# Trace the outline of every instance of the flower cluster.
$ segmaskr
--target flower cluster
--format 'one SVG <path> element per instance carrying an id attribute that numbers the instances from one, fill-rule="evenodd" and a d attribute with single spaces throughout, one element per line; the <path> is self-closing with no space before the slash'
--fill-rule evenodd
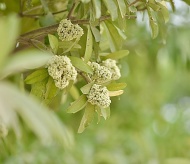
<path id="1" fill-rule="evenodd" d="M 77 72 L 75 68 L 72 64 L 70 60 L 67 56 L 60 56 L 54 55 L 49 61 L 47 65 L 48 69 L 48 71 L 49 75 L 53 78 L 56 86 L 57 87 L 61 89 L 63 89 L 68 86 L 70 80 L 75 81 L 77 76 Z"/>
<path id="2" fill-rule="evenodd" d="M 93 75 L 90 75 L 91 79 L 97 83 L 100 84 L 105 83 L 111 80 L 112 74 L 108 68 L 104 66 L 102 66 L 99 64 L 95 62 L 88 62 L 88 63 L 91 67 L 93 71 Z"/>
<path id="3" fill-rule="evenodd" d="M 88 102 L 89 102 L 93 105 L 98 105 L 96 106 L 102 107 L 104 108 L 109 107 L 109 106 L 111 102 L 109 95 L 109 92 L 106 87 L 96 84 L 93 84 L 93 85 L 90 90 L 88 96 L 87 94 Z"/>
<path id="4" fill-rule="evenodd" d="M 8 129 L 6 127 L 4 123 L 0 122 L 0 137 L 6 137 L 8 133 Z"/>
<path id="5" fill-rule="evenodd" d="M 104 61 L 103 60 L 102 65 L 108 68 L 112 74 L 112 75 L 111 79 L 114 80 L 118 80 L 121 76 L 120 70 L 118 66 L 116 65 L 116 61 L 111 59 L 108 59 Z"/>
<path id="6" fill-rule="evenodd" d="M 71 21 L 67 19 L 63 19 L 60 23 L 58 28 L 57 30 L 59 37 L 60 40 L 65 41 L 70 41 L 74 39 L 79 38 L 84 34 L 83 31 L 83 29 L 77 24 L 75 24 L 75 25 L 71 23 Z"/>

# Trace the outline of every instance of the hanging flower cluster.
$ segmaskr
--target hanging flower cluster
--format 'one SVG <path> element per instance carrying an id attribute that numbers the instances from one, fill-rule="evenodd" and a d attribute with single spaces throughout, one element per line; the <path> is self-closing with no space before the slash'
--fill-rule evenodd
<path id="1" fill-rule="evenodd" d="M 93 84 L 93 85 L 90 90 L 87 96 L 88 100 L 88 102 L 89 102 L 93 105 L 98 105 L 96 106 L 102 107 L 104 108 L 109 107 L 109 106 L 111 102 L 109 95 L 109 92 L 106 87 L 96 84 Z"/>
<path id="2" fill-rule="evenodd" d="M 57 87 L 60 89 L 63 89 L 68 86 L 69 82 L 71 81 L 75 81 L 77 76 L 77 72 L 75 68 L 72 64 L 70 60 L 67 56 L 60 56 L 54 55 L 49 61 L 47 65 L 48 69 L 48 72 L 50 76 L 54 79 L 55 85 Z"/>
<path id="3" fill-rule="evenodd" d="M 71 21 L 67 19 L 63 19 L 60 23 L 59 26 L 57 30 L 59 37 L 60 40 L 65 41 L 70 41 L 74 39 L 79 38 L 84 34 L 83 29 L 77 24 L 75 24 L 75 25 L 71 23 Z"/>
<path id="4" fill-rule="evenodd" d="M 92 80 L 98 84 L 102 84 L 108 82 L 112 80 L 118 80 L 121 76 L 120 70 L 118 66 L 116 65 L 116 61 L 111 59 L 106 59 L 108 60 L 103 61 L 101 65 L 95 62 L 88 62 L 88 64 L 93 70 L 93 74 L 91 75 L 89 75 Z"/>

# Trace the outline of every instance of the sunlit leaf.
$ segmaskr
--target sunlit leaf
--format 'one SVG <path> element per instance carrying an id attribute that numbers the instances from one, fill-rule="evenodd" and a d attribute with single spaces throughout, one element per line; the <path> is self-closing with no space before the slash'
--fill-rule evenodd
<path id="1" fill-rule="evenodd" d="M 111 83 L 106 86 L 109 91 L 115 91 L 124 89 L 127 85 L 126 83 Z"/>
<path id="2" fill-rule="evenodd" d="M 73 84 L 69 91 L 70 95 L 72 96 L 74 100 L 77 100 L 80 96 L 80 94 L 78 88 L 74 85 Z"/>
<path id="3" fill-rule="evenodd" d="M 101 0 L 93 0 L 93 4 L 95 4 L 93 6 L 95 10 L 96 15 L 96 19 L 99 19 L 101 15 Z"/>
<path id="4" fill-rule="evenodd" d="M 105 120 L 110 117 L 110 107 L 106 107 L 108 108 L 101 108 L 101 113 Z"/>
<path id="5" fill-rule="evenodd" d="M 81 133 L 85 130 L 86 126 L 87 128 L 92 121 L 94 116 L 95 111 L 94 108 L 94 107 L 91 103 L 87 103 L 84 114 L 81 121 L 78 131 L 78 133 Z"/>
<path id="6" fill-rule="evenodd" d="M 149 21 L 152 33 L 152 38 L 155 39 L 158 35 L 158 31 L 159 31 L 157 22 L 151 19 Z"/>
<path id="7" fill-rule="evenodd" d="M 118 51 L 108 54 L 102 58 L 109 59 L 109 58 L 115 60 L 121 59 L 129 54 L 129 51 L 127 50 L 120 50 L 122 51 Z"/>
<path id="8" fill-rule="evenodd" d="M 118 16 L 117 6 L 116 5 L 113 0 L 103 0 L 107 8 L 110 13 L 112 21 L 116 20 Z"/>
<path id="9" fill-rule="evenodd" d="M 164 1 L 163 0 L 160 4 L 159 2 L 157 3 L 160 7 L 162 9 L 160 11 L 165 21 L 166 24 L 169 20 L 169 12 Z"/>
<path id="10" fill-rule="evenodd" d="M 48 48 L 45 44 L 38 40 L 34 39 L 30 39 L 33 46 L 42 51 L 47 52 Z"/>
<path id="11" fill-rule="evenodd" d="M 115 91 L 109 91 L 109 95 L 110 97 L 119 96 L 123 94 L 125 92 L 122 90 L 119 90 Z"/>
<path id="12" fill-rule="evenodd" d="M 123 19 L 126 13 L 126 6 L 124 0 L 116 0 L 116 1 L 118 5 L 119 10 L 122 17 Z"/>
<path id="13" fill-rule="evenodd" d="M 91 88 L 94 83 L 95 82 L 90 82 L 92 83 L 89 83 L 85 85 L 81 88 L 80 89 L 83 94 L 88 94 Z"/>
<path id="14" fill-rule="evenodd" d="M 74 66 L 80 70 L 85 72 L 88 73 L 92 74 L 93 72 L 92 68 L 85 62 L 81 59 L 77 57 L 72 56 L 70 57 L 69 57 L 71 61 L 71 62 L 73 65 Z"/>
<path id="15" fill-rule="evenodd" d="M 55 85 L 54 81 L 51 76 L 49 76 L 47 84 L 46 83 L 46 88 L 45 99 L 51 99 L 55 97 L 58 93 L 59 90 Z"/>
<path id="16" fill-rule="evenodd" d="M 56 54 L 58 49 L 59 43 L 57 37 L 53 36 L 55 35 L 48 34 L 48 35 L 50 46 L 52 49 L 54 54 Z"/>
<path id="17" fill-rule="evenodd" d="M 72 103 L 71 104 L 68 108 L 67 111 L 67 113 L 75 113 L 81 110 L 85 107 L 87 103 L 87 99 L 85 95 L 84 94 L 80 96 L 77 100 Z"/>
<path id="18" fill-rule="evenodd" d="M 91 29 L 96 42 L 99 42 L 101 40 L 101 36 L 100 31 L 96 28 L 92 26 L 91 25 Z"/>
<path id="19" fill-rule="evenodd" d="M 42 68 L 44 69 L 39 69 L 28 75 L 26 79 L 25 80 L 26 85 L 27 84 L 31 84 L 41 81 L 49 76 L 48 72 L 46 68 Z"/>

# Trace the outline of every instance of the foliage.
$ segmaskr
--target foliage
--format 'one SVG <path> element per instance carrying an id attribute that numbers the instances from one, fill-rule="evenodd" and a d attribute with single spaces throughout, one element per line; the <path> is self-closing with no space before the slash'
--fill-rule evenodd
<path id="1" fill-rule="evenodd" d="M 52 1 L 36 0 L 20 0 L 19 3 L 8 0 L 0 3 L 0 48 L 1 52 L 0 59 L 0 133 L 1 137 L 0 146 L 0 162 L 5 163 L 126 163 L 134 164 L 139 163 L 182 163 L 189 163 L 189 154 L 183 150 L 188 150 L 189 145 L 188 141 L 189 127 L 188 119 L 189 97 L 188 77 L 189 69 L 189 46 L 190 41 L 188 37 L 189 33 L 188 27 L 177 27 L 181 33 L 177 33 L 171 24 L 169 6 L 175 11 L 176 6 L 173 0 L 158 1 L 154 0 L 73 0 L 62 1 L 56 0 Z M 143 20 L 148 22 L 149 31 L 151 31 L 151 38 L 145 27 L 139 25 L 140 13 L 143 13 Z M 74 144 L 72 132 L 69 128 L 84 134 L 75 135 L 75 149 L 69 149 Z M 103 117 L 107 122 L 99 121 Z M 73 115 L 65 113 L 78 113 Z M 87 126 L 89 127 L 84 133 Z"/>

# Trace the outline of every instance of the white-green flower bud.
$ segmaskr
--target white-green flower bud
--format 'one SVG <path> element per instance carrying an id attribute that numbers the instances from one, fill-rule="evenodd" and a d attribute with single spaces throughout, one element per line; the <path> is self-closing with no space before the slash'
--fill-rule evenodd
<path id="1" fill-rule="evenodd" d="M 47 65 L 48 69 L 48 72 L 50 76 L 54 79 L 55 83 L 55 84 L 58 88 L 62 89 L 68 86 L 70 80 L 75 81 L 77 76 L 77 72 L 75 68 L 72 64 L 70 60 L 67 56 L 60 56 L 54 55 L 49 61 Z"/>
<path id="2" fill-rule="evenodd" d="M 109 69 L 104 66 L 102 66 L 99 64 L 95 62 L 88 62 L 88 63 L 91 67 L 93 71 L 93 73 L 94 74 L 90 75 L 91 79 L 95 81 L 96 83 L 100 84 L 105 83 L 111 80 L 112 74 Z"/>
<path id="3" fill-rule="evenodd" d="M 118 80 L 121 76 L 120 70 L 118 66 L 116 65 L 116 61 L 111 59 L 108 59 L 104 61 L 103 60 L 102 65 L 108 68 L 112 74 L 112 75 L 111 79 L 114 80 Z"/>
<path id="4" fill-rule="evenodd" d="M 8 130 L 4 123 L 0 122 L 0 139 L 2 137 L 6 137 L 8 133 Z"/>
<path id="5" fill-rule="evenodd" d="M 70 41 L 77 38 L 80 38 L 84 33 L 83 34 L 83 30 L 77 23 L 76 25 L 72 24 L 70 20 L 66 19 L 62 19 L 60 23 L 57 30 L 59 37 L 60 40 L 65 41 Z"/>
<path id="6" fill-rule="evenodd" d="M 105 108 L 110 106 L 111 101 L 109 96 L 109 92 L 106 87 L 100 85 L 94 84 L 91 88 L 88 95 L 87 96 L 88 102 L 89 102 L 93 105 L 97 105 L 97 106 Z"/>

